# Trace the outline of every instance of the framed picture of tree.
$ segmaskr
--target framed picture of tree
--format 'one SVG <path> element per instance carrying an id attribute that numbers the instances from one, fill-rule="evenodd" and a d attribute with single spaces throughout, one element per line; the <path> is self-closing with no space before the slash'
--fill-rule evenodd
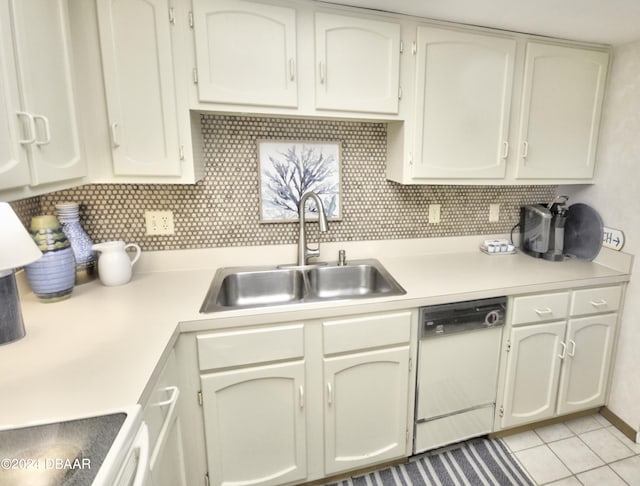
<path id="1" fill-rule="evenodd" d="M 261 207 L 261 222 L 289 222 L 298 219 L 298 205 L 303 195 L 308 192 L 315 192 L 322 201 L 327 218 L 334 220 L 341 220 L 341 167 L 340 163 L 341 145 L 338 141 L 318 142 L 258 140 Z M 307 200 L 305 216 L 310 219 L 317 218 L 318 210 L 313 200 Z"/>

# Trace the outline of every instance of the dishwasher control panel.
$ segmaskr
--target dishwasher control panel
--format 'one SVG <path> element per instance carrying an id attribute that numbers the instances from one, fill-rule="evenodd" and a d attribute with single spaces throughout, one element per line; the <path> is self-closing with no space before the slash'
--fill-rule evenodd
<path id="1" fill-rule="evenodd" d="M 420 310 L 420 339 L 473 330 L 503 326 L 505 321 L 507 297 L 492 298 L 467 301 L 423 307 Z"/>

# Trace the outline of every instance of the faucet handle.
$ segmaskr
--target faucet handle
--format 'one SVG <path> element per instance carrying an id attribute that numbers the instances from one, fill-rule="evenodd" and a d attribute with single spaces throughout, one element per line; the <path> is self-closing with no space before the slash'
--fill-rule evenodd
<path id="1" fill-rule="evenodd" d="M 338 251 L 338 260 L 337 265 L 340 266 L 345 266 L 346 264 L 346 251 L 342 249 Z"/>

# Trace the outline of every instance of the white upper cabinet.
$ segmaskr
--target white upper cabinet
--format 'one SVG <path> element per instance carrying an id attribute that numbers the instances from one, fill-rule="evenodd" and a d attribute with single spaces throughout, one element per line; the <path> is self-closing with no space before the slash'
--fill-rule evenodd
<path id="1" fill-rule="evenodd" d="M 505 174 L 506 159 L 509 151 L 508 134 L 516 44 L 515 40 L 478 34 L 418 26 L 417 37 L 417 59 L 415 93 L 415 144 L 412 175 L 417 178 L 502 178 Z"/>
<path id="2" fill-rule="evenodd" d="M 193 0 L 198 92 L 200 101 L 222 103 L 279 107 L 296 107 L 298 103 L 296 68 L 296 10 L 291 8 L 241 0 Z"/>
<path id="3" fill-rule="evenodd" d="M 527 42 L 517 165 L 517 179 L 591 179 L 593 175 L 599 124 L 609 55 L 602 52 L 569 47 Z"/>
<path id="4" fill-rule="evenodd" d="M 176 93 L 169 13 L 169 4 L 167 0 L 98 0 L 97 5 L 103 69 L 113 162 L 113 174 L 118 175 L 145 175 L 178 176 L 181 172 L 181 153 L 176 102 Z"/>
<path id="5" fill-rule="evenodd" d="M 87 171 L 81 149 L 73 85 L 67 0 L 34 0 L 30 1 L 2 0 L 1 43 L 2 59 L 0 66 L 3 84 L 0 96 L 0 106 L 2 110 L 0 126 L 2 144 L 0 164 L 1 181 L 0 188 L 14 188 L 27 184 L 31 187 L 25 196 L 36 194 L 59 187 L 50 185 L 83 177 Z M 32 189 L 43 185 L 49 185 L 47 189 Z M 25 169 L 25 159 L 29 167 Z"/>
<path id="6" fill-rule="evenodd" d="M 398 113 L 400 50 L 400 24 L 351 16 L 325 13 L 315 13 L 316 108 L 324 110 L 351 111 L 394 114 Z"/>
<path id="7" fill-rule="evenodd" d="M 11 27 L 8 2 L 2 1 L 0 5 L 0 190 L 29 185 L 30 177 L 27 154 L 21 143 L 27 141 L 21 138 L 20 132 L 21 128 L 20 121 L 21 108 L 19 98 L 18 80 L 15 70 L 15 60 L 11 37 Z"/>

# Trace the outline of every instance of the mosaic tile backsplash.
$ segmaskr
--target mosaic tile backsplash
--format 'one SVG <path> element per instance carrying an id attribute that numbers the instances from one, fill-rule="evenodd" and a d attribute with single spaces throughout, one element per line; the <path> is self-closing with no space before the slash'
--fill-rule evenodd
<path id="1" fill-rule="evenodd" d="M 342 220 L 330 222 L 328 234 L 316 235 L 316 224 L 310 224 L 311 237 L 326 241 L 348 241 L 417 238 L 507 233 L 518 220 L 519 207 L 524 204 L 550 201 L 555 196 L 556 186 L 435 186 L 401 185 L 385 179 L 386 149 L 386 124 L 347 121 L 306 120 L 206 114 L 201 117 L 207 172 L 203 180 L 194 185 L 97 184 L 83 186 L 13 203 L 14 207 L 25 223 L 35 214 L 54 214 L 56 202 L 75 201 L 81 204 L 81 224 L 94 241 L 122 240 L 137 243 L 145 250 L 164 250 L 297 243 L 298 223 L 260 223 L 258 140 L 337 141 L 341 143 L 342 199 Z M 173 210 L 175 223 L 175 236 L 145 236 L 144 210 Z M 428 220 L 428 204 L 441 204 L 441 223 L 431 225 Z M 500 221 L 495 224 L 488 221 L 490 203 L 500 203 Z"/>

